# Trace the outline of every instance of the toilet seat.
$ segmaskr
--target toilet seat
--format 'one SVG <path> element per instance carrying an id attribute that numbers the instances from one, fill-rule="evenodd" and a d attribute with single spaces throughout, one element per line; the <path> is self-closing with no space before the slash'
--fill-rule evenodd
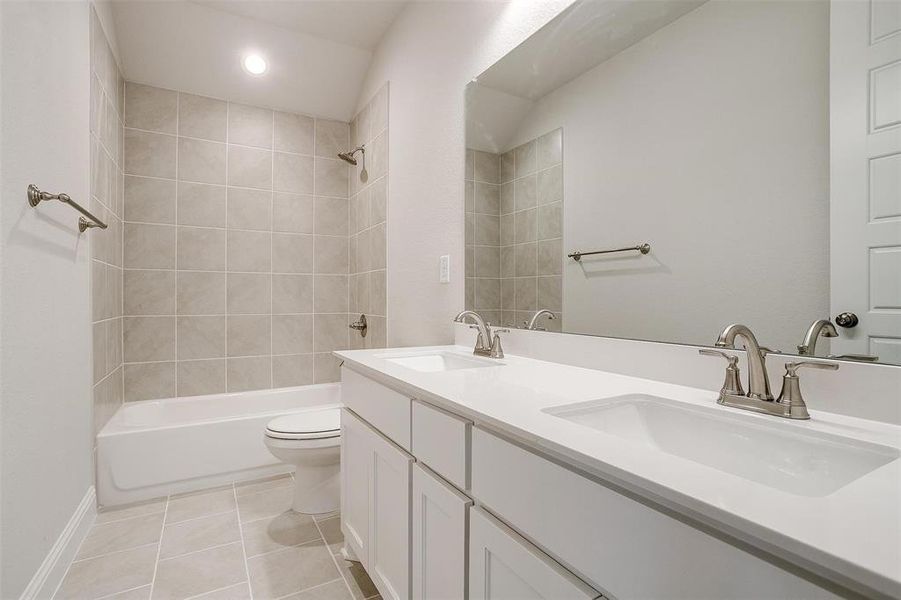
<path id="1" fill-rule="evenodd" d="M 340 409 L 336 408 L 296 413 L 276 418 L 269 422 L 266 429 L 266 437 L 282 440 L 322 440 L 340 437 Z"/>

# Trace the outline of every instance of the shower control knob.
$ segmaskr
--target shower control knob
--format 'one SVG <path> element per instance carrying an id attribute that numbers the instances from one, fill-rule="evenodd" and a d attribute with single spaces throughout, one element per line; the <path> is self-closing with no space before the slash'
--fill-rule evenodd
<path id="1" fill-rule="evenodd" d="M 839 326 L 845 328 L 852 328 L 858 325 L 859 321 L 857 315 L 851 312 L 845 312 L 838 314 L 835 318 L 835 323 Z"/>

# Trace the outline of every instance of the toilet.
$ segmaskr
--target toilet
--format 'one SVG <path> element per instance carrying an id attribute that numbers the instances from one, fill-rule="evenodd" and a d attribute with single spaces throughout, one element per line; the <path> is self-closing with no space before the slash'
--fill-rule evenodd
<path id="1" fill-rule="evenodd" d="M 292 414 L 275 418 L 268 423 L 265 434 L 265 442 L 270 452 L 282 461 L 295 467 L 295 488 L 292 509 L 298 513 L 315 514 L 338 511 L 340 496 L 340 408 L 329 408 Z"/>

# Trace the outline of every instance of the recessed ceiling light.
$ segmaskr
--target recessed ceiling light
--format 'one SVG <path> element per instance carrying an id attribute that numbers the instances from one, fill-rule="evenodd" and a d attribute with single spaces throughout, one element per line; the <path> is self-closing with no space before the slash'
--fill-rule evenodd
<path id="1" fill-rule="evenodd" d="M 252 52 L 251 54 L 245 55 L 242 61 L 242 65 L 245 71 L 253 75 L 261 75 L 265 73 L 268 67 L 265 59 L 260 55 Z"/>

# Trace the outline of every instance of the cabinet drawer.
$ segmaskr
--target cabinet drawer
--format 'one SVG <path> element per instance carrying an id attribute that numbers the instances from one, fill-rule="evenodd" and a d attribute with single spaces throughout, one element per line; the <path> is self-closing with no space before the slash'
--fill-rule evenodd
<path id="1" fill-rule="evenodd" d="M 412 401 L 412 453 L 434 471 L 461 489 L 465 490 L 469 489 L 469 456 L 468 452 L 472 423 L 457 416 L 418 401 Z"/>
<path id="2" fill-rule="evenodd" d="M 398 445 L 407 450 L 411 449 L 411 399 L 345 367 L 342 367 L 342 400 L 344 405 L 351 409 L 358 415 Z"/>
<path id="3" fill-rule="evenodd" d="M 768 561 L 750 553 L 558 464 L 476 427 L 472 433 L 472 494 L 477 500 L 578 575 L 609 596 L 624 598 L 836 598 L 840 596 Z"/>
<path id="4" fill-rule="evenodd" d="M 470 513 L 470 577 L 469 600 L 508 600 L 514 598 L 518 600 L 591 600 L 599 597 L 598 593 L 521 537 L 508 527 L 480 508 L 471 508 Z"/>

